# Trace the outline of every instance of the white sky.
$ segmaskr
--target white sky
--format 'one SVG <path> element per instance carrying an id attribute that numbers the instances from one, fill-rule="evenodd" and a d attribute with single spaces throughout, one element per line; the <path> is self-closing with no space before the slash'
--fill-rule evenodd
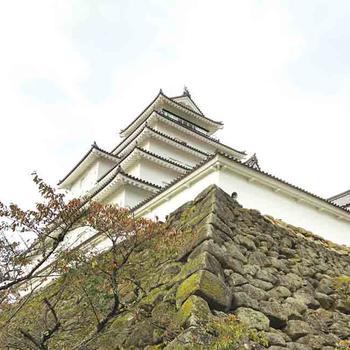
<path id="1" fill-rule="evenodd" d="M 0 1 L 0 155 L 1 163 L 0 199 L 28 206 L 35 200 L 35 189 L 31 182 L 30 173 L 35 170 L 53 185 L 68 172 L 96 140 L 100 147 L 110 150 L 118 141 L 118 131 L 138 115 L 162 88 L 169 96 L 181 94 L 184 85 L 188 86 L 193 98 L 208 117 L 225 122 L 225 127 L 218 137 L 235 148 L 257 153 L 263 169 L 304 188 L 326 197 L 350 188 L 349 172 L 350 52 L 350 2 L 345 0 L 236 1 L 176 0 L 22 0 Z"/>

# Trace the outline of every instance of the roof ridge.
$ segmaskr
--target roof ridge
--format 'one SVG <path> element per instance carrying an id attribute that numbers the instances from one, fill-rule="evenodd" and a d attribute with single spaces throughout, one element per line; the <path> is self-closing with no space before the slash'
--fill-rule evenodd
<path id="1" fill-rule="evenodd" d="M 144 112 L 155 102 L 160 95 L 164 95 L 162 89 L 160 89 L 160 90 L 156 96 L 144 109 L 133 121 L 128 124 L 128 126 L 123 129 L 121 129 L 120 133 L 122 133 L 128 129 L 139 117 L 141 117 Z"/>

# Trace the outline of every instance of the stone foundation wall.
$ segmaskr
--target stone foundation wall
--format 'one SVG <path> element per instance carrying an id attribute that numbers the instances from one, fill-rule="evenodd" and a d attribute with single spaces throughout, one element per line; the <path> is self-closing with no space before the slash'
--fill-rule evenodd
<path id="1" fill-rule="evenodd" d="M 269 344 L 264 346 L 272 350 L 293 349 L 297 350 L 316 349 L 324 350 L 341 348 L 342 341 L 350 340 L 350 307 L 341 300 L 334 286 L 334 278 L 344 275 L 350 276 L 350 258 L 348 249 L 330 243 L 305 231 L 262 216 L 258 211 L 245 209 L 219 188 L 211 186 L 191 202 L 186 204 L 173 213 L 168 220 L 170 225 L 176 225 L 181 218 L 186 217 L 186 225 L 196 232 L 196 239 L 191 246 L 186 249 L 178 260 L 183 264 L 180 273 L 174 278 L 178 281 L 176 289 L 176 306 L 185 330 L 165 348 L 169 349 L 180 349 L 191 348 L 190 344 L 194 337 L 204 344 L 208 341 L 203 325 L 210 315 L 222 315 L 233 314 L 250 328 L 263 332 Z M 242 341 L 242 349 L 256 349 L 265 347 L 247 339 Z"/>

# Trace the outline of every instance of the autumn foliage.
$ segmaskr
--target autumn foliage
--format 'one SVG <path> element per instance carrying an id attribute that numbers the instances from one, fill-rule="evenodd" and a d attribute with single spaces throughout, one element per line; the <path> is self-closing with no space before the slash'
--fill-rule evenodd
<path id="1" fill-rule="evenodd" d="M 79 349 L 86 349 L 88 345 L 98 337 L 116 316 L 126 312 L 137 301 L 146 294 L 139 278 L 139 269 L 142 262 L 135 263 L 134 255 L 143 249 L 152 240 L 161 234 L 163 227 L 161 223 L 142 218 L 135 218 L 129 210 L 109 204 L 92 202 L 85 198 L 67 200 L 65 194 L 48 185 L 34 173 L 33 180 L 37 186 L 42 199 L 32 210 L 24 210 L 14 204 L 6 205 L 0 201 L 0 306 L 4 313 L 0 320 L 0 340 L 7 343 L 7 348 L 48 350 L 53 339 L 60 332 L 68 332 L 81 326 L 86 330 L 74 348 Z M 67 319 L 62 320 L 58 308 L 69 296 L 65 295 L 68 285 L 70 292 L 74 288 L 81 299 L 76 301 L 85 303 L 85 319 L 90 321 L 86 324 L 82 313 L 80 323 L 72 325 Z M 67 244 L 74 234 L 76 229 L 87 227 L 95 232 L 90 238 L 89 244 L 71 245 Z M 28 314 L 19 325 L 18 318 L 27 303 L 29 309 L 33 304 L 42 309 L 43 318 L 32 320 Z M 135 298 L 131 301 L 125 301 L 124 290 L 132 290 Z M 44 284 L 47 291 L 44 297 L 38 299 L 38 291 Z M 101 245 L 102 249 L 93 249 Z"/>

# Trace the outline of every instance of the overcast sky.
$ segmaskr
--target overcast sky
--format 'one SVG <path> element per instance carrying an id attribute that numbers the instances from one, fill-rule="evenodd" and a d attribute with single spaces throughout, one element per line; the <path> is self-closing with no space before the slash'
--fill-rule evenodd
<path id="1" fill-rule="evenodd" d="M 263 169 L 315 193 L 327 197 L 350 188 L 349 170 L 350 60 L 350 2 L 346 0 L 235 1 L 211 0 L 58 0 L 0 1 L 0 133 L 0 155 L 1 163 L 0 199 L 28 206 L 36 199 L 30 175 L 34 169 L 51 184 L 56 184 L 80 159 L 95 140 L 100 147 L 110 150 L 119 142 L 118 131 L 137 116 L 162 88 L 167 95 L 181 95 L 184 85 L 188 86 L 193 98 L 208 117 L 225 122 L 225 128 L 218 134 L 222 141 L 238 149 L 257 153 Z"/>

